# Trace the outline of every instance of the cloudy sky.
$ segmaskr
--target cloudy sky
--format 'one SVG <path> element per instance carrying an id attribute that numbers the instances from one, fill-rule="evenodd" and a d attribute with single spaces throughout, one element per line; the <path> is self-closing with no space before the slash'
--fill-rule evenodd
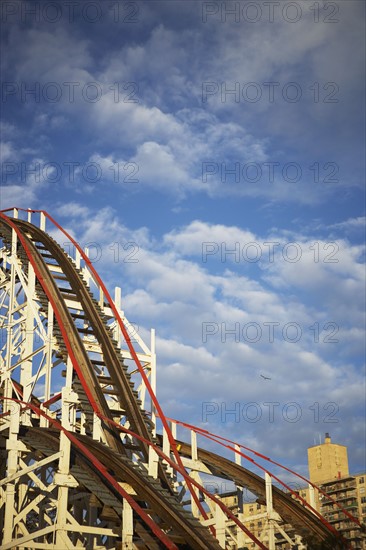
<path id="1" fill-rule="evenodd" d="M 306 449 L 329 431 L 334 441 L 348 446 L 352 472 L 365 470 L 364 271 L 365 248 L 363 96 L 364 3 L 359 1 L 231 2 L 113 0 L 88 2 L 2 2 L 3 37 L 1 155 L 2 171 L 1 208 L 16 206 L 47 210 L 84 245 L 92 243 L 96 266 L 110 287 L 122 286 L 125 313 L 144 337 L 152 326 L 157 331 L 158 395 L 165 413 L 251 446 L 306 473 Z"/>

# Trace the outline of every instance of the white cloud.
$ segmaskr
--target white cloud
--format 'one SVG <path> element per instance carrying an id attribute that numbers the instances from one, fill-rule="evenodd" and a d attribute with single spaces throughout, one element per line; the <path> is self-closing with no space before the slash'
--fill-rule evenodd
<path id="1" fill-rule="evenodd" d="M 329 225 L 328 227 L 331 229 L 338 229 L 348 231 L 360 229 L 365 229 L 366 223 L 366 217 L 364 216 L 358 216 L 360 217 L 353 218 L 349 218 L 348 220 L 341 222 Z"/>
<path id="2" fill-rule="evenodd" d="M 18 130 L 14 124 L 10 124 L 9 122 L 1 121 L 0 122 L 0 134 L 3 140 L 4 139 L 11 139 L 17 136 L 18 132 Z"/>
<path id="3" fill-rule="evenodd" d="M 40 194 L 44 189 L 52 184 L 51 180 L 55 177 L 55 167 L 51 165 L 44 169 L 47 164 L 47 162 L 40 158 L 33 158 L 26 162 L 25 161 L 19 162 L 22 157 L 22 152 L 16 154 L 12 147 L 6 148 L 5 152 L 11 160 L 9 167 L 2 166 L 3 173 L 2 178 L 4 183 L 0 187 L 0 192 L 2 208 L 17 206 L 25 208 L 35 208 L 40 199 Z"/>
<path id="4" fill-rule="evenodd" d="M 2 142 L 4 141 L 0 142 L 0 157 L 3 163 L 11 161 L 15 159 L 16 157 L 15 152 L 11 143 L 9 142 Z"/>
<path id="5" fill-rule="evenodd" d="M 2 185 L 0 188 L 0 197 L 1 209 L 9 208 L 15 206 L 25 208 L 29 208 L 34 207 L 38 204 L 36 200 L 34 189 L 25 187 L 20 185 Z"/>
<path id="6" fill-rule="evenodd" d="M 90 75 L 83 67 L 91 67 L 92 59 L 88 50 L 91 43 L 74 36 L 70 32 L 72 26 L 65 27 L 57 26 L 52 30 L 30 28 L 22 29 L 13 25 L 10 30 L 9 41 L 12 47 L 4 61 L 7 67 L 12 67 L 12 73 L 18 84 L 27 82 L 30 90 L 35 83 L 44 84 L 53 82 L 62 87 L 65 82 L 81 82 L 81 77 L 88 82 Z M 28 47 L 24 50 L 24 40 Z"/>
<path id="7" fill-rule="evenodd" d="M 251 232 L 237 227 L 206 223 L 199 220 L 195 220 L 183 228 L 175 229 L 164 236 L 164 242 L 176 251 L 184 255 L 202 256 L 207 262 L 209 258 L 216 257 L 220 260 L 222 259 L 221 248 L 225 254 L 226 248 L 221 247 L 221 243 L 227 243 L 227 250 L 233 245 L 231 249 L 235 250 L 235 243 L 249 243 L 257 241 L 257 237 Z M 213 243 L 218 246 L 218 251 L 216 246 L 209 246 L 203 243 Z M 232 258 L 235 262 L 235 257 L 228 254 L 226 258 Z"/>

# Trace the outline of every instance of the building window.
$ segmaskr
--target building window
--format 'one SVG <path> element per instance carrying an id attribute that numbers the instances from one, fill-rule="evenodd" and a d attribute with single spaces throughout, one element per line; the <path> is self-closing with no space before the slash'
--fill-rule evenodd
<path id="1" fill-rule="evenodd" d="M 361 503 L 366 503 L 366 496 L 362 496 L 364 497 L 361 497 Z"/>
<path id="2" fill-rule="evenodd" d="M 360 477 L 359 480 L 359 484 L 365 483 L 364 482 L 364 477 Z"/>

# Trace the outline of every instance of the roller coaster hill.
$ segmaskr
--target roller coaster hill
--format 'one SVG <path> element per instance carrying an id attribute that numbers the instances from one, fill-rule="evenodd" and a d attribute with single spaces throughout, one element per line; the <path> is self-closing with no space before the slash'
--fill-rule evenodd
<path id="1" fill-rule="evenodd" d="M 117 288 L 112 298 L 85 251 L 47 212 L 13 208 L 0 212 L 0 312 L 1 322 L 0 397 L 0 543 L 1 549 L 195 549 L 234 549 L 255 548 L 274 550 L 282 538 L 285 548 L 302 548 L 331 550 L 352 548 L 333 526 L 271 470 L 281 465 L 244 446 L 180 421 L 165 417 L 156 395 L 156 363 L 154 330 L 147 345 L 137 333 L 131 339 L 132 327 L 121 308 L 121 291 Z M 249 491 L 264 510 L 261 530 L 252 528 L 243 512 L 243 491 Z M 237 506 L 229 506 L 226 496 L 207 488 L 229 485 Z M 358 520 L 342 508 L 342 513 L 359 528 Z M 285 476 L 298 475 L 283 466 Z M 304 477 L 298 476 L 301 485 L 310 484 Z M 68 242 L 67 252 L 57 243 Z"/>

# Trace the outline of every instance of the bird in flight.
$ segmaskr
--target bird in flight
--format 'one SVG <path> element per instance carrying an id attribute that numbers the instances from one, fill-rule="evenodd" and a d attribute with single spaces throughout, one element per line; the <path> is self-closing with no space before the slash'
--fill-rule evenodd
<path id="1" fill-rule="evenodd" d="M 266 380 L 271 380 L 271 378 L 263 375 L 261 373 L 260 375 L 261 377 Z"/>

